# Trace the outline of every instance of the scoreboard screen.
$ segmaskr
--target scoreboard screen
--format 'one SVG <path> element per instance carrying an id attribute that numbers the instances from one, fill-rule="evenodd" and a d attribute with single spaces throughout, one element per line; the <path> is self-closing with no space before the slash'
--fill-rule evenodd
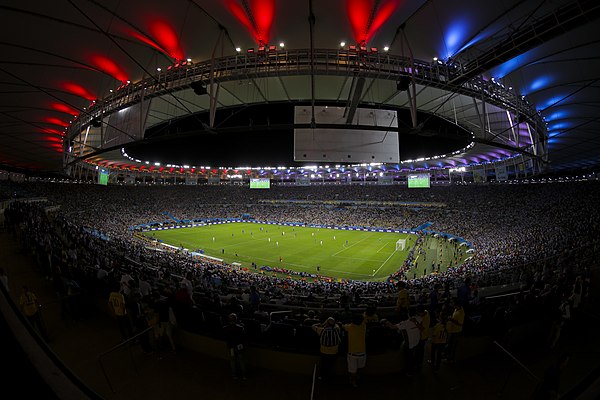
<path id="1" fill-rule="evenodd" d="M 250 181 L 250 189 L 269 189 L 270 187 L 270 179 L 268 178 L 251 178 Z"/>
<path id="2" fill-rule="evenodd" d="M 409 174 L 407 178 L 408 186 L 408 188 L 429 188 L 430 186 L 430 178 L 429 174 Z"/>
<path id="3" fill-rule="evenodd" d="M 98 184 L 103 185 L 107 185 L 108 183 L 109 174 L 108 171 L 101 169 L 98 176 Z"/>

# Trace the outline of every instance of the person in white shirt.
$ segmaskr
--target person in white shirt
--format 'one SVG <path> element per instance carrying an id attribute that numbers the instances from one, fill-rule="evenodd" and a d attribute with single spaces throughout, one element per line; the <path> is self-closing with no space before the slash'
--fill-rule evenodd
<path id="1" fill-rule="evenodd" d="M 420 339 L 420 330 L 414 316 L 410 316 L 409 319 L 400 322 L 396 324 L 393 324 L 387 320 L 382 320 L 382 324 L 388 328 L 397 330 L 404 338 L 403 346 L 406 366 L 406 376 L 413 376 L 415 367 L 415 351 Z"/>
<path id="2" fill-rule="evenodd" d="M 139 279 L 138 283 L 138 287 L 140 294 L 144 300 L 145 299 L 147 298 L 151 295 L 152 291 L 152 288 L 150 284 L 144 279 L 144 276 L 140 276 Z"/>

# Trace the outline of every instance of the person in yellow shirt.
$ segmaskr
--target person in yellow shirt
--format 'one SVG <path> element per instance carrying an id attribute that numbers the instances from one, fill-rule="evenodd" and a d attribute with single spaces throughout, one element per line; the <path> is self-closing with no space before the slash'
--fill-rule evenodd
<path id="1" fill-rule="evenodd" d="M 41 317 L 41 312 L 40 310 L 41 306 L 37 297 L 35 293 L 26 286 L 23 286 L 21 295 L 19 301 L 22 310 L 31 325 L 36 328 L 42 337 L 47 341 L 48 339 Z"/>
<path id="2" fill-rule="evenodd" d="M 130 320 L 127 312 L 125 298 L 121 291 L 118 290 L 118 286 L 116 284 L 113 290 L 110 294 L 108 302 L 111 309 L 113 313 L 117 320 L 120 332 L 123 340 L 127 340 L 128 338 L 132 336 L 132 328 Z"/>
<path id="3" fill-rule="evenodd" d="M 441 363 L 442 355 L 447 343 L 447 332 L 446 328 L 447 322 L 447 317 L 440 313 L 438 316 L 436 325 L 433 327 L 431 339 L 431 356 L 430 363 L 433 367 L 434 373 L 439 371 Z"/>
<path id="4" fill-rule="evenodd" d="M 456 297 L 454 300 L 454 310 L 450 318 L 448 319 L 447 324 L 448 341 L 446 351 L 446 356 L 449 363 L 454 363 L 455 361 L 456 352 L 459 336 L 462 334 L 464 321 L 465 317 L 465 313 L 460 300 Z"/>
<path id="5" fill-rule="evenodd" d="M 363 314 L 364 319 L 366 324 L 368 325 L 370 324 L 374 324 L 379 322 L 379 317 L 377 313 L 376 312 L 376 307 L 371 305 L 367 307 Z"/>
<path id="6" fill-rule="evenodd" d="M 400 320 L 404 320 L 408 318 L 408 309 L 410 304 L 410 300 L 408 291 L 406 287 L 406 282 L 402 281 L 399 281 L 398 284 L 399 291 L 396 303 L 396 309 L 399 315 Z"/>
<path id="7" fill-rule="evenodd" d="M 364 368 L 366 361 L 366 324 L 363 315 L 357 314 L 352 318 L 352 323 L 343 325 L 343 329 L 347 332 L 348 338 L 348 353 L 347 357 L 348 371 L 350 375 L 350 382 L 354 388 L 358 386 L 358 370 Z"/>

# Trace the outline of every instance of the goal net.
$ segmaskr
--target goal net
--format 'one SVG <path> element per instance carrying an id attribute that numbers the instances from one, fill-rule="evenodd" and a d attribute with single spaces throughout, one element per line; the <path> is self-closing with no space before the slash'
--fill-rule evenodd
<path id="1" fill-rule="evenodd" d="M 401 250 L 401 251 L 405 250 L 406 243 L 406 239 L 399 239 L 396 243 L 396 251 Z"/>

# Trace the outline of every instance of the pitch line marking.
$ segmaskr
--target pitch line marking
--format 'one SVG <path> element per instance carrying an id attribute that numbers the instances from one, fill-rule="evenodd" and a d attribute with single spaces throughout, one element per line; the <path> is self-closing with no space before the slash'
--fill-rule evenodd
<path id="1" fill-rule="evenodd" d="M 334 257 L 338 258 L 347 259 L 363 261 L 372 262 L 377 262 L 381 260 L 367 259 L 354 257 L 336 256 Z"/>
<path id="2" fill-rule="evenodd" d="M 377 249 L 377 253 L 378 253 L 388 245 L 389 245 L 390 241 L 386 242 L 378 251 Z"/>
<path id="3" fill-rule="evenodd" d="M 373 276 L 374 277 L 379 271 L 391 258 L 396 252 L 397 251 L 395 251 L 390 254 L 390 255 L 381 265 L 371 276 Z"/>
<path id="4" fill-rule="evenodd" d="M 370 233 L 370 234 L 366 236 L 362 239 L 354 243 L 331 255 L 331 256 L 335 256 L 340 253 L 351 248 L 352 247 L 363 241 L 367 239 L 373 235 L 373 233 Z"/>

